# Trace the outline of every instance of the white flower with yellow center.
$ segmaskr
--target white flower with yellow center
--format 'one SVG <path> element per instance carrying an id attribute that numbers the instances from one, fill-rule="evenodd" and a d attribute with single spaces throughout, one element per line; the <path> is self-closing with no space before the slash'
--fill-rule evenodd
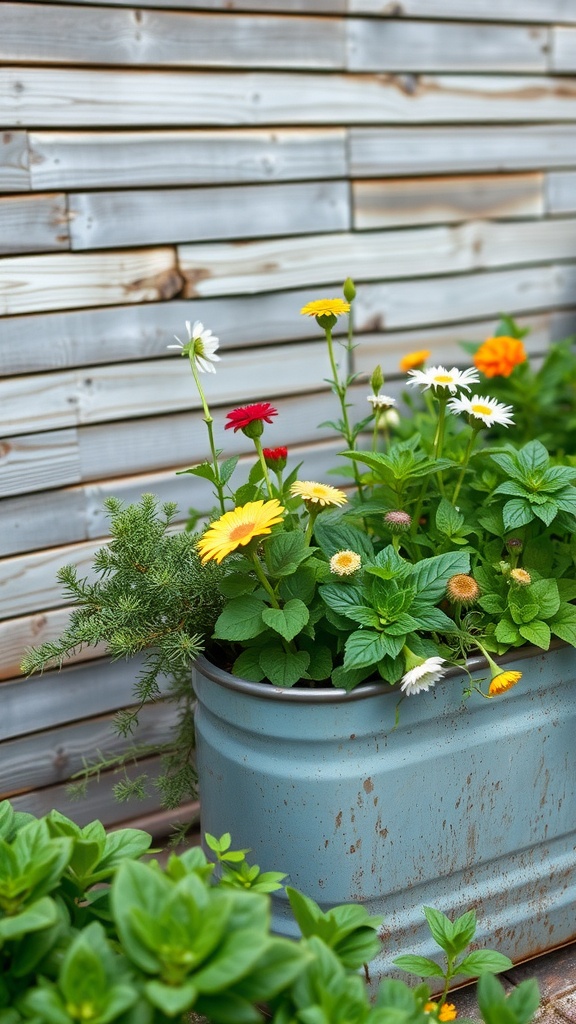
<path id="1" fill-rule="evenodd" d="M 446 670 L 441 667 L 446 659 L 436 656 L 425 659 L 420 659 L 415 656 L 411 659 L 407 657 L 407 666 L 411 665 L 402 677 L 400 689 L 407 695 L 413 695 L 428 690 L 435 685 L 437 681 L 443 677 Z"/>
<path id="2" fill-rule="evenodd" d="M 437 389 L 448 389 L 453 396 L 460 389 L 470 390 L 470 384 L 479 382 L 478 372 L 474 367 L 461 371 L 457 367 L 453 367 L 449 370 L 440 365 L 423 370 L 415 369 L 408 371 L 409 379 L 407 383 L 411 386 L 421 385 L 424 391 L 431 387 Z"/>
<path id="3" fill-rule="evenodd" d="M 337 575 L 342 576 L 351 575 L 361 567 L 361 557 L 355 552 L 348 549 L 344 549 L 335 553 L 330 560 L 330 570 Z"/>
<path id="4" fill-rule="evenodd" d="M 449 400 L 448 407 L 451 412 L 458 413 L 467 413 L 471 416 L 482 421 L 487 427 L 491 427 L 495 424 L 506 426 L 513 425 L 514 421 L 511 416 L 514 407 L 505 405 L 490 397 L 478 396 L 470 397 L 463 395 Z"/>
<path id="5" fill-rule="evenodd" d="M 219 344 L 219 338 L 213 335 L 212 331 L 204 328 L 202 322 L 196 320 L 192 326 L 188 320 L 185 326 L 189 337 L 186 344 L 182 343 L 179 338 L 175 335 L 178 345 L 168 345 L 169 349 L 181 349 L 183 354 L 187 354 L 192 358 L 199 371 L 215 373 L 215 368 L 212 363 L 221 359 L 215 354 Z"/>

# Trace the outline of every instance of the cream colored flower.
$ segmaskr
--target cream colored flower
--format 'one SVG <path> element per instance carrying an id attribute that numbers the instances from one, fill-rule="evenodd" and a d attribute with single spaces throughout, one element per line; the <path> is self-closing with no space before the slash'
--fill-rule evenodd
<path id="1" fill-rule="evenodd" d="M 430 387 L 448 389 L 453 395 L 460 389 L 470 390 L 470 384 L 479 382 L 478 371 L 474 368 L 469 368 L 463 371 L 453 367 L 449 370 L 440 365 L 425 370 L 415 369 L 408 372 L 409 379 L 407 383 L 411 386 L 421 385 L 425 391 Z"/>
<path id="2" fill-rule="evenodd" d="M 513 411 L 512 406 L 505 405 L 490 397 L 460 395 L 449 400 L 448 405 L 449 410 L 454 413 L 466 413 L 482 421 L 487 427 L 491 427 L 495 424 L 506 426 L 513 425 L 514 421 L 510 415 Z"/>
<path id="3" fill-rule="evenodd" d="M 296 481 L 291 486 L 291 493 L 296 496 L 300 497 L 304 502 L 322 506 L 341 506 L 347 502 L 347 497 L 344 492 L 328 485 L 311 481 Z"/>
<path id="4" fill-rule="evenodd" d="M 335 553 L 330 560 L 330 570 L 337 575 L 342 576 L 351 575 L 361 567 L 361 557 L 355 552 L 347 549 L 343 549 Z"/>
<path id="5" fill-rule="evenodd" d="M 436 684 L 436 682 L 444 676 L 446 670 L 441 667 L 446 660 L 438 656 L 434 656 L 426 659 L 422 659 L 420 664 L 417 664 L 406 672 L 402 678 L 400 689 L 407 695 L 413 695 L 423 691 L 427 691 Z"/>

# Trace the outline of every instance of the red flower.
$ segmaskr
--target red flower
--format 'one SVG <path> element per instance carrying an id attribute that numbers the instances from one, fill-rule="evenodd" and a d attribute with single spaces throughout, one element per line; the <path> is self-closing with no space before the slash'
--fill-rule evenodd
<path id="1" fill-rule="evenodd" d="M 225 429 L 233 428 L 235 433 L 240 429 L 244 429 L 257 421 L 261 423 L 265 422 L 269 424 L 272 422 L 272 417 L 278 415 L 277 410 L 268 402 L 263 402 L 250 405 L 236 409 L 227 414 L 226 418 L 229 422 L 225 423 Z"/>
<path id="2" fill-rule="evenodd" d="M 286 460 L 288 452 L 287 447 L 282 446 L 274 448 L 263 448 L 263 454 L 266 461 L 271 463 L 278 462 L 282 460 Z"/>

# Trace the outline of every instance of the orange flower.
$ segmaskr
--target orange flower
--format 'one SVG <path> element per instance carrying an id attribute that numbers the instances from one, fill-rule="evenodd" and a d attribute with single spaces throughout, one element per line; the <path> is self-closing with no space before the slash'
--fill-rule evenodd
<path id="1" fill-rule="evenodd" d="M 421 350 L 409 353 L 400 360 L 400 368 L 402 372 L 407 372 L 412 369 L 416 368 L 420 368 L 431 354 L 430 350 Z"/>
<path id="2" fill-rule="evenodd" d="M 487 338 L 474 355 L 473 361 L 476 367 L 488 378 L 498 376 L 509 377 L 516 365 L 523 363 L 528 358 L 522 340 L 506 336 Z"/>

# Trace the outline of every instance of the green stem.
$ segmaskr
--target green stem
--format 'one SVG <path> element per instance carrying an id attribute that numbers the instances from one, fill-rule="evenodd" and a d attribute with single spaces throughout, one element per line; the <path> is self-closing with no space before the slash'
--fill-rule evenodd
<path id="1" fill-rule="evenodd" d="M 213 420 L 204 393 L 193 355 L 190 358 L 190 363 L 194 379 L 202 403 L 204 414 L 204 420 L 207 426 L 210 448 L 212 456 L 212 462 L 215 478 L 215 484 L 222 515 L 226 512 L 224 496 L 224 490 L 220 474 L 220 469 L 217 452 L 215 445 L 213 430 Z"/>
<path id="2" fill-rule="evenodd" d="M 440 459 L 443 448 L 445 430 L 446 412 L 448 399 L 448 395 L 438 396 L 439 409 L 438 414 L 438 421 L 434 441 L 434 459 Z M 437 480 L 440 493 L 444 497 L 444 487 L 442 473 L 438 471 Z"/>
<path id="3" fill-rule="evenodd" d="M 253 440 L 263 473 L 268 493 L 270 499 L 274 498 L 270 479 L 268 469 L 263 452 L 261 442 L 259 437 L 254 437 Z"/>
<path id="4" fill-rule="evenodd" d="M 445 982 L 442 994 L 439 1003 L 439 1008 L 441 1008 L 445 1002 L 448 995 L 450 982 L 453 974 L 454 958 L 447 953 L 447 968 L 445 976 Z"/>
<path id="5" fill-rule="evenodd" d="M 279 609 L 280 605 L 277 599 L 273 589 L 263 570 L 257 554 L 255 550 L 252 550 L 251 553 L 256 573 L 260 582 L 266 591 L 274 608 Z"/>
<path id="6" fill-rule="evenodd" d="M 321 509 L 313 510 L 312 508 L 308 508 L 309 516 L 308 522 L 305 534 L 305 542 L 307 546 L 309 545 L 311 540 L 315 521 Z"/>
<path id="7" fill-rule="evenodd" d="M 468 442 L 459 476 L 452 497 L 452 503 L 455 507 L 458 498 L 472 452 L 478 433 L 478 428 L 471 427 L 471 434 Z"/>
<path id="8" fill-rule="evenodd" d="M 346 402 L 346 386 L 341 384 L 339 380 L 337 367 L 335 359 L 332 335 L 332 329 L 328 327 L 324 327 L 327 344 L 332 375 L 332 380 L 331 382 L 340 402 L 343 430 L 345 441 L 349 450 L 355 450 L 355 439 L 350 426 Z M 356 461 L 353 461 L 354 477 L 360 499 L 364 502 L 364 495 L 360 477 L 360 473 Z M 350 327 L 349 329 L 349 339 L 350 337 Z"/>

